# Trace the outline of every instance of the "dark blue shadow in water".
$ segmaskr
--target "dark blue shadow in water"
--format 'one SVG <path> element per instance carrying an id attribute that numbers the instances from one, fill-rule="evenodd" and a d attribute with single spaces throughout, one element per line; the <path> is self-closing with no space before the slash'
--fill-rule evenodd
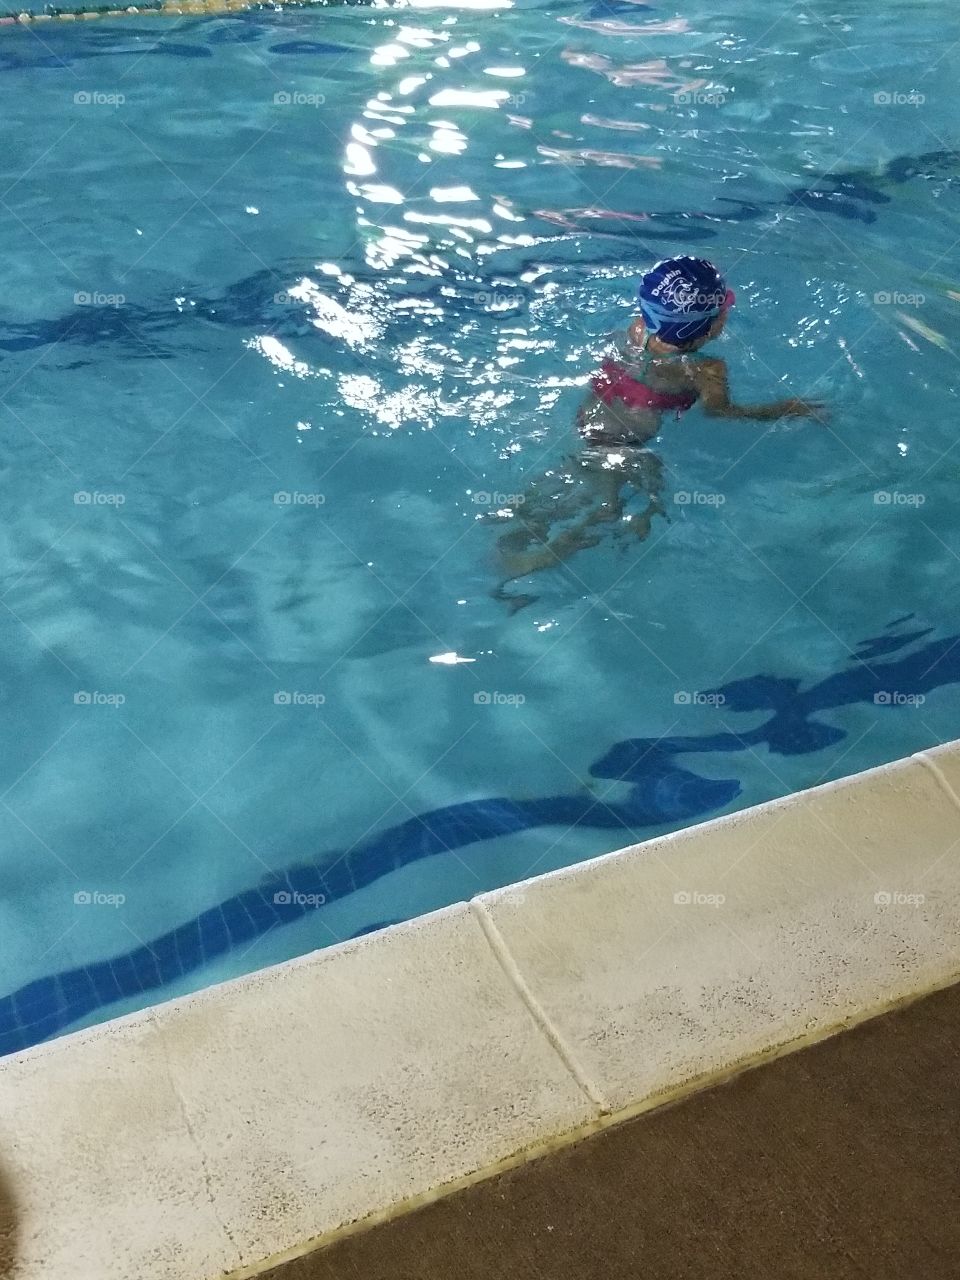
<path id="1" fill-rule="evenodd" d="M 284 55 L 319 55 L 342 54 L 355 52 L 350 46 L 312 40 L 298 40 L 280 43 L 270 46 L 269 52 Z"/>
<path id="2" fill-rule="evenodd" d="M 937 181 L 942 190 L 955 190 L 960 184 L 960 151 L 943 149 L 910 157 L 897 157 L 876 172 L 863 170 L 822 173 L 807 186 L 794 188 L 775 201 L 714 194 L 712 201 L 699 210 L 640 209 L 633 207 L 619 218 L 614 210 L 602 214 L 540 210 L 551 223 L 561 216 L 579 232 L 629 241 L 638 248 L 661 241 L 700 245 L 719 236 L 718 224 L 754 222 L 784 208 L 869 224 L 878 220 L 877 208 L 891 203 L 890 190 L 910 181 Z"/>
<path id="3" fill-rule="evenodd" d="M 872 662 L 874 656 L 907 646 L 930 634 L 930 628 L 905 633 L 876 637 L 860 642 L 851 667 L 801 691 L 800 680 L 759 675 L 736 681 L 703 693 L 722 697 L 723 713 L 772 712 L 760 727 L 740 733 L 723 733 L 706 737 L 677 737 L 627 740 L 617 744 L 590 770 L 593 776 L 630 782 L 645 771 L 650 760 L 685 752 L 731 752 L 765 744 L 776 755 L 794 755 L 815 752 L 842 741 L 845 731 L 815 718 L 816 714 L 859 702 L 873 703 L 879 708 L 895 704 L 895 696 L 922 695 L 939 686 L 960 681 L 960 635 L 931 642 L 894 661 Z"/>
<path id="4" fill-rule="evenodd" d="M 613 17 L 625 16 L 630 17 L 645 12 L 653 11 L 653 5 L 638 2 L 638 0 L 595 0 L 595 4 L 583 15 L 589 20 L 595 20 Z"/>
<path id="5" fill-rule="evenodd" d="M 679 766 L 676 758 L 687 753 L 736 753 L 764 743 L 774 754 L 793 755 L 817 751 L 843 740 L 846 732 L 815 717 L 855 702 L 895 705 L 893 696 L 924 694 L 941 685 L 960 682 L 960 635 L 927 642 L 906 655 L 875 662 L 874 657 L 917 644 L 930 633 L 925 629 L 895 632 L 910 616 L 889 625 L 887 634 L 861 642 L 850 666 L 801 691 L 800 680 L 759 674 L 707 692 L 723 695 L 723 714 L 765 712 L 769 717 L 758 727 L 746 732 L 631 739 L 616 744 L 589 770 L 593 776 L 626 783 L 626 796 L 614 803 L 587 794 L 561 795 L 521 801 L 501 797 L 466 802 L 419 815 L 344 853 L 332 852 L 315 863 L 293 867 L 226 901 L 130 953 L 39 979 L 0 999 L 0 1053 L 11 1053 L 47 1038 L 85 1016 L 116 1001 L 153 992 L 279 926 L 300 918 L 315 908 L 316 894 L 331 903 L 410 863 L 488 839 L 545 826 L 609 829 L 636 839 L 644 827 L 686 823 L 730 805 L 742 791 L 738 779 L 709 780 Z"/>
<path id="6" fill-rule="evenodd" d="M 118 15 L 102 19 L 95 30 L 84 29 L 82 42 L 76 39 L 76 33 L 55 23 L 44 27 L 42 41 L 34 29 L 32 42 L 18 42 L 16 49 L 5 47 L 0 54 L 0 73 L 34 72 L 69 67 L 90 59 L 115 56 L 208 59 L 213 57 L 216 46 L 242 43 L 247 44 L 274 39 L 295 22 L 294 12 L 264 15 L 256 10 L 245 13 L 198 16 L 190 25 L 189 30 L 194 39 L 189 43 L 183 39 L 184 28 L 171 26 L 159 31 L 151 22 L 149 37 L 157 36 L 154 44 L 145 44 L 143 27 Z M 353 46 L 329 41 L 302 39 L 267 45 L 265 52 L 283 56 L 309 56 L 326 58 L 357 52 Z M 300 25 L 307 30 L 314 30 L 316 25 L 305 12 Z M 162 5 L 154 2 L 143 7 L 158 10 Z M 84 7 L 78 2 L 75 7 L 79 13 Z M 347 0 L 340 0 L 341 8 Z"/>

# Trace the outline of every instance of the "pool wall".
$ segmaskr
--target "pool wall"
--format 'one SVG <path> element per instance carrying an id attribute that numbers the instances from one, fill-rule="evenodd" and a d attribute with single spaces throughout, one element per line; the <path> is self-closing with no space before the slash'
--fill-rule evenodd
<path id="1" fill-rule="evenodd" d="M 0 1061 L 0 1271 L 20 1280 L 246 1276 L 549 1149 L 835 1033 L 960 977 L 960 742 L 648 842 L 24 1051 Z"/>

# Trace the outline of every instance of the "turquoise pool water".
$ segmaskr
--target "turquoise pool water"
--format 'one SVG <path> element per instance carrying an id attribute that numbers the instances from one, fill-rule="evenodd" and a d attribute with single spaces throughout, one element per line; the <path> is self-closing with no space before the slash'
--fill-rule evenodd
<path id="1" fill-rule="evenodd" d="M 7 143 L 0 158 L 5 287 L 0 312 L 3 738 L 0 742 L 0 1050 L 150 1003 L 588 856 L 900 756 L 960 732 L 956 492 L 960 111 L 955 88 L 958 21 L 951 5 L 812 4 L 777 15 L 757 0 L 680 7 L 563 3 L 364 6 L 0 29 L 0 79 Z M 664 508 L 645 541 L 612 536 L 519 588 L 539 598 L 514 614 L 495 599 L 497 512 L 572 453 L 575 408 L 643 268 L 676 251 L 714 258 L 739 299 L 719 351 L 744 402 L 811 393 L 831 404 L 831 425 L 668 420 L 656 447 L 665 469 Z"/>

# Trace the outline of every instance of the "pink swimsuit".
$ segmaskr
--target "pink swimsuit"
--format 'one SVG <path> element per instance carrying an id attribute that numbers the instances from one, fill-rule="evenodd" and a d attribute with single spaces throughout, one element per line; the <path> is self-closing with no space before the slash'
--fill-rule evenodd
<path id="1" fill-rule="evenodd" d="M 630 374 L 626 367 L 609 357 L 601 364 L 601 372 L 592 380 L 592 389 L 600 400 L 612 407 L 616 400 L 622 400 L 628 408 L 661 411 L 676 411 L 678 415 L 692 407 L 697 399 L 697 393 L 693 391 L 678 393 L 659 392 L 647 386 Z"/>

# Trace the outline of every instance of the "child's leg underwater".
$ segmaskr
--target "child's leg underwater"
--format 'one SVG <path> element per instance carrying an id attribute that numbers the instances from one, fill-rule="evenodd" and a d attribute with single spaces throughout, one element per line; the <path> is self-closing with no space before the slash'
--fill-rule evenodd
<path id="1" fill-rule="evenodd" d="M 514 612 L 538 597 L 507 595 L 503 589 L 512 581 L 561 564 L 579 551 L 599 544 L 603 524 L 627 523 L 638 538 L 648 536 L 652 515 L 663 511 L 658 495 L 662 485 L 662 464 L 655 456 L 645 451 L 635 459 L 619 454 L 599 452 L 572 460 L 578 477 L 571 500 L 553 499 L 553 506 L 536 505 L 528 512 L 524 502 L 513 518 L 520 523 L 498 540 L 498 554 L 504 577 L 493 593 L 494 598 L 508 603 Z M 644 512 L 636 517 L 624 515 L 625 496 L 634 488 L 647 492 L 651 500 Z M 581 511 L 585 505 L 588 509 L 580 518 L 551 538 L 550 529 L 557 522 Z"/>
<path id="2" fill-rule="evenodd" d="M 619 538 L 634 537 L 641 541 L 650 535 L 653 515 L 666 516 L 666 509 L 661 498 L 664 485 L 664 468 L 662 460 L 654 453 L 644 450 L 637 457 L 631 469 L 631 483 L 634 490 L 648 494 L 649 501 L 644 511 L 625 515 L 615 531 Z"/>

